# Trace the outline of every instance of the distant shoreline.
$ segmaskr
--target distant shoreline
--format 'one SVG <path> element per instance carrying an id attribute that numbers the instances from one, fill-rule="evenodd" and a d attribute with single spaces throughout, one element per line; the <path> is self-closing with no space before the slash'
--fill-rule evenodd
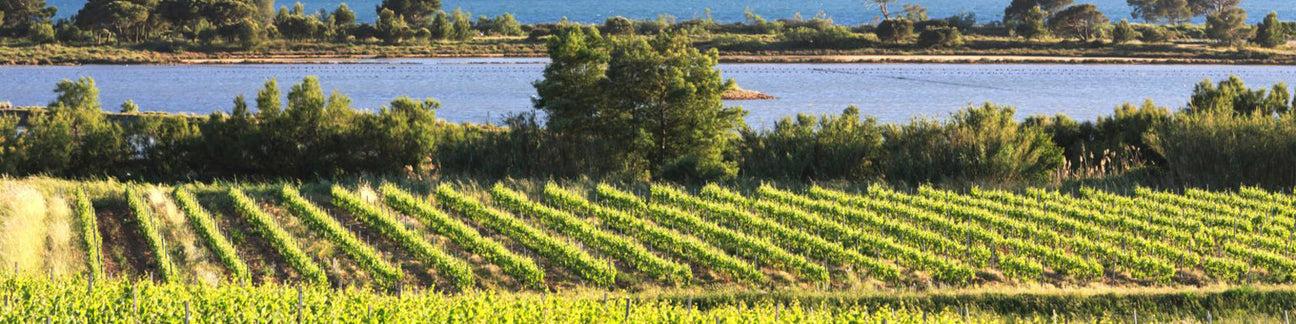
<path id="1" fill-rule="evenodd" d="M 1268 62 L 1253 62 L 1231 59 L 1179 58 L 1061 56 L 1003 55 L 969 55 L 895 54 L 891 55 L 878 54 L 874 55 L 720 55 L 719 63 L 738 64 L 767 64 L 771 63 L 792 64 L 1064 64 L 1087 65 L 1141 65 L 1164 64 L 1206 65 L 1286 65 L 1292 63 Z M 366 60 L 430 59 L 457 58 L 523 58 L 546 59 L 548 57 L 527 55 L 520 56 L 504 55 L 440 55 L 418 56 L 356 55 L 347 56 L 320 56 L 286 57 L 276 56 L 233 58 L 209 58 L 185 59 L 178 62 L 160 64 L 194 65 L 215 64 L 387 64 L 391 62 Z M 491 62 L 482 64 L 531 64 L 529 63 Z"/>
<path id="2" fill-rule="evenodd" d="M 746 54 L 729 55 L 721 54 L 719 63 L 734 64 L 970 64 L 1057 64 L 1080 65 L 1285 65 L 1296 64 L 1296 59 L 1231 59 L 1175 57 L 1088 56 L 1034 55 L 954 54 L 833 54 L 823 55 L 777 54 L 766 55 Z M 233 57 L 160 58 L 155 60 L 120 62 L 90 60 L 50 63 L 4 62 L 0 66 L 64 66 L 87 65 L 205 65 L 280 64 L 286 65 L 299 64 L 391 64 L 386 60 L 464 58 L 521 58 L 548 59 L 539 55 L 480 54 L 468 55 L 276 55 Z M 491 62 L 481 64 L 530 64 L 534 62 Z"/>

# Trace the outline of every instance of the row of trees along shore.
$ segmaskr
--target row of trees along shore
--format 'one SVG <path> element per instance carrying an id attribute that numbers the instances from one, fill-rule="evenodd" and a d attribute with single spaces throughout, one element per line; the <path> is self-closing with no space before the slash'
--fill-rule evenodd
<path id="1" fill-rule="evenodd" d="M 341 44 L 422 44 L 438 41 L 466 41 L 478 36 L 527 36 L 533 41 L 552 35 L 569 23 L 563 22 L 522 25 L 511 14 L 473 19 L 473 14 L 457 9 L 447 14 L 438 0 L 384 0 L 375 9 L 378 19 L 372 23 L 357 22 L 355 11 L 344 3 L 332 11 L 309 12 L 301 3 L 276 9 L 274 0 L 90 0 L 72 18 L 53 20 L 58 9 L 40 0 L 0 0 L 0 35 L 14 43 L 54 43 L 89 46 L 109 44 L 135 45 L 158 50 L 213 49 L 256 49 L 271 39 L 288 43 L 317 42 Z M 684 31 L 696 34 L 746 35 L 777 34 L 784 45 L 800 48 L 845 48 L 915 43 L 925 47 L 952 47 L 962 45 L 964 34 L 989 36 L 1063 40 L 1160 43 L 1179 39 L 1210 39 L 1221 45 L 1239 46 L 1249 43 L 1267 47 L 1280 47 L 1296 34 L 1296 23 L 1283 22 L 1272 12 L 1256 26 L 1246 25 L 1247 13 L 1236 6 L 1242 0 L 1127 0 L 1139 25 L 1124 19 L 1115 23 L 1092 4 L 1073 4 L 1074 0 L 1012 0 L 1004 12 L 1003 20 L 980 24 L 975 14 L 965 13 L 942 19 L 930 19 L 924 7 L 905 3 L 902 12 L 891 13 L 895 0 L 866 0 L 880 9 L 880 21 L 859 26 L 841 26 L 821 12 L 808 20 L 800 16 L 771 22 L 748 9 L 746 22 L 721 24 L 708 17 L 682 21 L 664 15 L 655 20 L 632 20 L 616 16 L 597 26 L 605 34 L 655 34 Z M 1205 17 L 1205 25 L 1191 25 L 1194 18 Z"/>
<path id="2" fill-rule="evenodd" d="M 29 114 L 0 113 L 0 173 L 17 176 L 39 174 L 73 178 L 104 177 L 153 180 L 266 179 L 377 175 L 572 178 L 589 176 L 603 179 L 697 181 L 734 179 L 887 181 L 905 183 L 1031 184 L 1152 174 L 1180 184 L 1218 187 L 1244 185 L 1289 188 L 1296 184 L 1296 105 L 1286 84 L 1253 90 L 1237 78 L 1199 84 L 1186 108 L 1175 112 L 1151 103 L 1118 107 L 1112 116 L 1081 122 L 1062 116 L 1033 116 L 1020 120 L 1012 108 L 988 103 L 959 110 L 944 120 L 918 119 L 906 123 L 882 124 L 851 106 L 838 115 L 788 117 L 767 129 L 754 129 L 744 123 L 745 109 L 725 106 L 719 95 L 734 85 L 716 70 L 717 51 L 691 48 L 684 33 L 665 33 L 652 38 L 605 37 L 596 31 L 572 27 L 547 40 L 551 61 L 536 87 L 535 112 L 511 116 L 502 126 L 437 121 L 438 101 L 399 98 L 377 111 L 354 110 L 345 94 L 325 94 L 316 78 L 308 77 L 288 90 L 286 103 L 276 80 L 269 80 L 251 103 L 238 95 L 231 111 L 199 116 L 137 113 L 105 114 L 93 79 L 65 80 L 56 86 L 57 100 Z M 139 109 L 128 101 L 122 111 Z"/>

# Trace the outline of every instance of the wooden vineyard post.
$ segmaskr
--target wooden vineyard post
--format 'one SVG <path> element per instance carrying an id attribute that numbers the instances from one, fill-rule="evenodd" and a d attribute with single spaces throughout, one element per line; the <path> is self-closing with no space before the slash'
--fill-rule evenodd
<path id="1" fill-rule="evenodd" d="M 304 319 L 304 295 L 302 286 L 298 284 L 297 289 L 298 295 L 297 320 L 297 324 L 302 324 Z"/>
<path id="2" fill-rule="evenodd" d="M 189 324 L 191 320 L 190 303 L 191 302 L 188 301 L 184 302 L 184 322 L 185 324 Z"/>
<path id="3" fill-rule="evenodd" d="M 624 323 L 629 323 L 630 318 L 631 306 L 631 299 L 627 298 L 626 301 L 625 313 L 624 318 Z"/>
<path id="4" fill-rule="evenodd" d="M 131 286 L 132 300 L 132 308 L 134 316 L 139 317 L 139 311 L 138 292 L 137 287 L 133 281 Z"/>

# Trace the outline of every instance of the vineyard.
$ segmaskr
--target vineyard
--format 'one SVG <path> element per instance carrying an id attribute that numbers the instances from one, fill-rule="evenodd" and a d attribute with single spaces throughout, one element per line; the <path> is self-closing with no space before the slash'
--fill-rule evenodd
<path id="1" fill-rule="evenodd" d="M 701 322 L 772 317 L 818 321 L 830 309 L 756 302 L 714 304 L 693 314 L 694 299 L 619 300 L 621 294 L 649 291 L 765 291 L 937 293 L 985 287 L 1067 289 L 1118 287 L 1125 289 L 1176 289 L 1180 287 L 1288 286 L 1296 280 L 1296 195 L 1250 188 L 1226 192 L 1191 190 L 1176 192 L 1139 188 L 1120 193 L 1088 188 L 1064 192 L 1041 189 L 953 191 L 929 187 L 901 190 L 876 185 L 857 189 L 763 185 L 748 187 L 584 184 L 531 182 L 350 185 L 154 185 L 36 180 L 0 181 L 5 252 L 32 242 L 31 250 L 64 250 L 63 256 L 35 262 L 16 252 L 4 254 L 5 311 L 0 313 L 5 322 L 38 320 L 26 315 L 127 317 L 146 314 L 156 321 L 175 321 L 176 316 L 198 316 L 208 322 L 247 322 L 249 318 L 215 313 L 214 308 L 275 318 L 312 302 L 305 314 L 324 322 L 353 318 L 402 320 L 459 318 L 479 322 L 547 316 L 562 322 L 618 322 L 631 318 L 652 321 Z M 948 304 L 919 313 L 909 307 L 834 307 L 832 313 L 884 323 L 969 320 Z M 57 210 L 65 210 L 66 245 L 23 232 L 54 229 L 11 221 L 23 217 L 45 219 Z M 478 313 L 414 312 L 403 308 L 451 304 L 479 306 Z M 1296 307 L 1280 297 L 1270 311 Z M 589 296 L 544 298 L 553 293 Z M 40 291 L 62 294 L 56 302 Z M 220 269 L 214 278 L 200 269 Z M 688 318 L 675 313 L 688 305 Z M 26 204 L 40 199 L 39 210 Z M 200 295 L 229 296 L 229 301 Z"/>

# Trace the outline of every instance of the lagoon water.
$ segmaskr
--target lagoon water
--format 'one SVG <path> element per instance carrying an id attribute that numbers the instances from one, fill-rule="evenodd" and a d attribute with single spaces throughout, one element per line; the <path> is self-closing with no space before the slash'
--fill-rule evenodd
<path id="1" fill-rule="evenodd" d="M 722 64 L 723 76 L 734 79 L 743 87 L 777 96 L 777 100 L 729 102 L 749 109 L 749 125 L 766 128 L 781 118 L 801 113 L 819 114 L 837 113 L 849 105 L 858 105 L 863 113 L 885 122 L 903 121 L 916 117 L 944 117 L 963 106 L 989 101 L 1018 107 L 1019 117 L 1040 114 L 1064 114 L 1081 120 L 1109 114 L 1118 104 L 1152 99 L 1161 105 L 1177 108 L 1185 105 L 1195 84 L 1205 78 L 1219 79 L 1238 74 L 1254 88 L 1280 82 L 1296 85 L 1296 66 L 1054 65 Z M 96 79 L 105 109 L 114 110 L 126 99 L 132 99 L 146 111 L 183 112 L 205 114 L 216 110 L 229 111 L 235 96 L 243 93 L 251 101 L 266 78 L 277 78 L 283 91 L 306 76 L 318 76 L 326 92 L 335 90 L 351 97 L 356 108 L 375 109 L 400 96 L 438 99 L 444 104 L 438 115 L 448 121 L 498 122 L 504 115 L 531 110 L 532 82 L 540 78 L 546 60 L 531 58 L 490 59 L 484 58 L 371 60 L 358 64 L 228 65 L 95 65 L 73 66 L 0 66 L 0 99 L 18 106 L 45 105 L 55 97 L 52 91 L 57 80 L 88 76 Z"/>
<path id="2" fill-rule="evenodd" d="M 618 15 L 637 19 L 651 19 L 663 14 L 670 14 L 682 20 L 705 17 L 705 12 L 710 9 L 715 20 L 722 22 L 743 22 L 745 8 L 749 8 L 769 19 L 790 18 L 798 12 L 808 18 L 819 12 L 824 12 L 838 23 L 854 25 L 871 22 L 879 16 L 878 10 L 864 7 L 865 0 L 641 0 L 618 1 L 598 0 L 442 0 L 443 6 L 448 9 L 462 8 L 476 15 L 497 15 L 512 12 L 522 23 L 555 22 L 565 17 L 577 22 L 601 22 L 610 17 Z M 974 13 L 983 22 L 1001 20 L 1004 8 L 1012 1 L 1008 0 L 902 0 L 894 5 L 893 11 L 899 12 L 902 4 L 919 4 L 929 9 L 929 17 L 941 18 L 964 12 Z M 371 22 L 376 19 L 375 8 L 382 0 L 300 0 L 307 10 L 313 12 L 322 9 L 332 10 L 344 2 L 355 11 L 360 21 Z M 1239 5 L 1250 13 L 1249 20 L 1255 23 L 1271 10 L 1288 19 L 1296 18 L 1296 7 L 1291 0 L 1245 0 Z M 1076 0 L 1075 3 L 1092 3 L 1115 20 L 1130 17 L 1130 8 L 1125 0 Z M 46 0 L 50 4 L 59 7 L 58 17 L 70 17 L 85 4 L 85 0 Z M 294 1 L 279 0 L 276 5 L 292 7 Z"/>

